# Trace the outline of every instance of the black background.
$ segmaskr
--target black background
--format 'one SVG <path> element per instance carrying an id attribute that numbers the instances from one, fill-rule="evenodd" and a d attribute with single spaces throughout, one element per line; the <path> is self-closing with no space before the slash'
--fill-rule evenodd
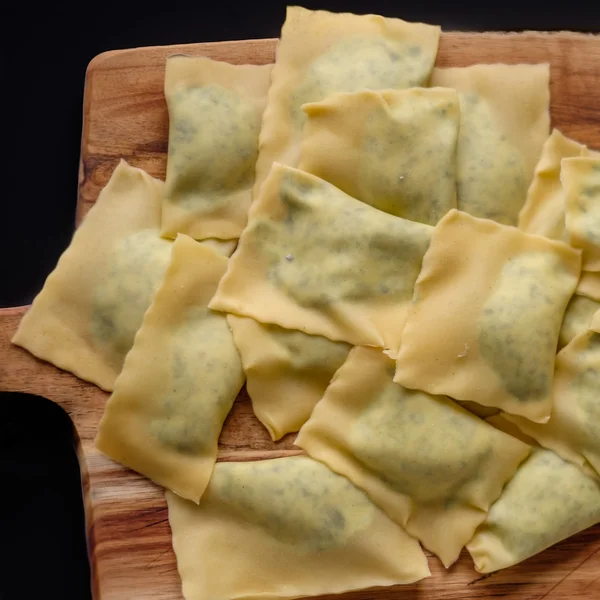
<path id="1" fill-rule="evenodd" d="M 83 1 L 73 6 L 54 2 L 18 2 L 2 7 L 0 14 L 0 60 L 1 144 L 4 148 L 0 172 L 0 307 L 29 304 L 69 241 L 74 227 L 84 77 L 86 66 L 95 55 L 106 50 L 139 46 L 269 37 L 277 37 L 285 12 L 285 2 L 171 1 L 154 5 L 147 1 L 93 2 Z M 0 512 L 5 523 L 0 523 L 0 554 L 4 557 L 0 566 L 0 600 L 48 597 L 83 600 L 89 598 L 79 479 L 70 422 L 58 407 L 37 398 L 0 395 Z M 511 30 L 530 29 L 600 31 L 600 8 L 597 4 L 517 5 L 493 2 L 481 3 L 477 9 L 460 2 L 438 2 L 328 1 L 301 3 L 307 7 L 362 13 L 370 12 L 439 24 L 446 30 Z"/>

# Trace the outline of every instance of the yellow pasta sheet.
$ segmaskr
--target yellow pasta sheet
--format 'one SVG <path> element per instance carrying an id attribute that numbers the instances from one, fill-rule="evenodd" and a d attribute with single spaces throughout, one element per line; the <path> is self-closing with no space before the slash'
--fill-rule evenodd
<path id="1" fill-rule="evenodd" d="M 249 318 L 228 315 L 227 319 L 233 334 L 235 343 L 240 353 L 246 378 L 246 386 L 256 416 L 267 429 L 273 440 L 278 440 L 287 433 L 298 431 L 309 417 L 316 403 L 320 400 L 336 370 L 343 364 L 351 347 L 343 342 L 334 342 L 324 337 L 308 335 L 300 331 L 287 330 L 274 325 L 266 325 Z"/>
<path id="2" fill-rule="evenodd" d="M 488 573 L 514 565 L 540 552 L 554 544 L 583 530 L 600 521 L 600 483 L 557 455 L 548 450 L 535 448 L 508 484 L 500 497 L 491 508 L 485 521 L 481 524 L 472 540 L 466 546 L 474 560 L 476 570 L 482 573 Z"/>
<path id="3" fill-rule="evenodd" d="M 334 94 L 321 102 L 304 105 L 303 110 L 307 115 L 299 167 L 333 184 L 348 194 L 385 212 L 408 219 L 433 225 L 452 208 L 456 208 L 456 149 L 460 118 L 458 95 L 454 90 L 439 88 L 414 88 L 405 90 L 366 91 Z"/>
<path id="4" fill-rule="evenodd" d="M 459 209 L 478 217 L 491 219 L 504 224 L 515 225 L 526 198 L 528 188 L 544 143 L 549 134 L 550 121 L 549 108 L 549 64 L 515 65 L 493 64 L 456 68 L 434 69 L 430 85 L 457 89 L 460 98 L 461 120 L 457 151 L 457 200 Z"/>
<path id="5" fill-rule="evenodd" d="M 422 542 L 425 547 L 439 556 L 445 566 L 450 566 L 483 520 L 489 507 L 499 496 L 503 487 L 529 452 L 530 447 L 492 427 L 446 397 L 433 397 L 423 392 L 408 390 L 393 382 L 394 362 L 377 348 L 353 348 L 347 361 L 338 372 L 307 423 L 302 427 L 295 443 L 336 472 L 347 477 L 360 488 L 397 523 Z"/>
<path id="6" fill-rule="evenodd" d="M 585 468 L 590 472 L 600 473 L 600 333 L 589 330 L 578 335 L 557 354 L 553 393 L 552 417 L 547 424 L 532 423 L 525 419 L 507 415 L 506 418 L 515 424 L 527 435 L 533 438 L 542 446 L 555 452 L 565 459 Z M 596 318 L 594 325 L 599 324 Z"/>
<path id="7" fill-rule="evenodd" d="M 227 271 L 210 306 L 214 309 L 254 318 L 259 321 L 356 345 L 369 345 L 396 350 L 411 301 L 414 284 L 421 267 L 422 258 L 429 244 L 432 227 L 389 215 L 357 200 L 319 178 L 290 167 L 275 164 L 251 210 L 248 226 L 243 233 L 237 250 L 230 260 Z"/>
<path id="8" fill-rule="evenodd" d="M 75 234 L 71 242 L 20 324 L 13 341 L 33 354 L 107 390 L 111 390 L 147 308 L 168 264 L 172 244 L 159 237 L 160 211 L 163 183 L 121 161 Z"/>
<path id="9" fill-rule="evenodd" d="M 568 241 L 565 225 L 565 201 L 562 184 L 560 180 L 561 162 L 563 158 L 583 156 L 588 152 L 585 146 L 565 136 L 559 131 L 555 129 L 544 144 L 539 162 L 536 167 L 533 180 L 529 188 L 525 203 L 519 215 L 519 228 L 528 233 L 536 234 L 562 241 Z"/>
<path id="10" fill-rule="evenodd" d="M 224 316 L 209 310 L 207 306 L 226 267 L 227 259 L 186 236 L 179 235 L 173 246 L 172 257 L 163 281 L 148 311 L 106 407 L 96 438 L 96 446 L 113 459 L 139 472 L 183 497 L 198 502 L 210 478 L 216 458 L 218 440 L 223 423 L 244 381 L 241 362 Z"/>
<path id="11" fill-rule="evenodd" d="M 591 299 L 581 295 L 575 294 L 572 297 L 566 309 L 559 337 L 559 349 L 561 349 L 569 343 L 577 335 L 589 329 L 594 315 L 600 308 L 600 302 Z"/>
<path id="12" fill-rule="evenodd" d="M 582 271 L 577 288 L 577 294 L 581 295 L 594 300 L 600 302 L 600 273 L 596 272 L 592 272 Z"/>
<path id="13" fill-rule="evenodd" d="M 348 481 L 307 457 L 300 456 L 254 462 L 218 463 L 206 492 L 198 506 L 167 492 L 170 525 L 173 533 L 173 544 L 186 600 L 236 599 L 240 600 L 287 599 L 414 582 L 430 575 L 427 561 L 418 543 L 368 500 L 367 496 Z"/>
<path id="14" fill-rule="evenodd" d="M 472 401 L 541 422 L 549 420 L 552 404 L 551 392 L 556 349 L 565 310 L 577 284 L 580 271 L 581 254 L 564 243 L 525 233 L 520 230 L 453 210 L 436 226 L 415 287 L 414 302 L 403 334 L 397 365 L 395 381 L 411 389 L 420 389 L 433 394 L 445 394 L 455 399 Z"/>
<path id="15" fill-rule="evenodd" d="M 352 92 L 364 89 L 396 89 L 427 85 L 436 58 L 440 32 L 439 27 L 373 15 L 336 14 L 325 11 L 312 11 L 296 6 L 288 7 L 277 50 L 276 62 L 260 135 L 260 151 L 256 169 L 255 198 L 274 161 L 297 167 L 305 115 L 301 109 L 302 104 L 321 101 L 334 92 Z"/>
<path id="16" fill-rule="evenodd" d="M 162 235 L 174 238 L 180 231 L 197 239 L 214 238 L 238 238 L 246 223 L 258 151 L 258 138 L 273 65 L 234 65 L 205 58 L 178 55 L 167 58 L 165 78 L 165 92 L 169 113 L 169 142 L 165 193 L 162 205 Z"/>

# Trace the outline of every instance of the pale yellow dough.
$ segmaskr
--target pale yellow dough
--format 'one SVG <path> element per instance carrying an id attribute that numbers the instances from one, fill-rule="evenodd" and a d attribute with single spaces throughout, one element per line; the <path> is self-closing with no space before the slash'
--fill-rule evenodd
<path id="1" fill-rule="evenodd" d="M 457 559 L 462 548 L 471 538 L 477 526 L 484 520 L 489 507 L 499 496 L 503 487 L 529 452 L 530 447 L 490 426 L 446 397 L 433 397 L 423 392 L 408 390 L 392 382 L 395 363 L 377 348 L 355 348 L 335 377 L 307 423 L 302 427 L 295 444 L 336 472 L 347 477 L 391 517 L 439 557 L 447 568 Z"/>
<path id="2" fill-rule="evenodd" d="M 594 300 L 600 302 L 600 273 L 596 272 L 590 272 L 582 271 L 577 288 L 577 294 L 581 295 Z"/>
<path id="3" fill-rule="evenodd" d="M 499 498 L 492 506 L 485 521 L 481 524 L 472 540 L 466 546 L 474 560 L 476 570 L 482 573 L 488 573 L 514 565 L 540 552 L 554 544 L 583 530 L 600 521 L 600 482 L 584 473 L 577 467 L 565 461 L 549 450 L 534 448 L 527 460 L 522 464 Z"/>
<path id="4" fill-rule="evenodd" d="M 560 180 L 561 162 L 563 158 L 586 155 L 588 151 L 586 146 L 566 137 L 559 131 L 555 129 L 544 144 L 539 162 L 536 167 L 533 180 L 529 188 L 526 201 L 519 215 L 519 228 L 525 232 L 539 235 L 567 242 L 568 238 L 565 226 L 565 206 L 563 188 Z"/>
<path id="5" fill-rule="evenodd" d="M 580 271 L 581 253 L 562 242 L 524 233 L 519 230 L 453 210 L 436 226 L 416 284 L 413 305 L 403 334 L 397 365 L 395 381 L 405 386 L 497 408 L 541 423 L 549 420 L 552 404 L 551 392 L 555 357 L 559 333 L 565 310 L 577 284 Z"/>
<path id="6" fill-rule="evenodd" d="M 178 55 L 167 58 L 165 77 L 165 95 L 169 111 L 170 129 L 165 193 L 162 208 L 162 236 L 174 238 L 180 231 L 197 239 L 214 238 L 238 238 L 246 223 L 258 151 L 258 138 L 273 65 L 234 65 L 205 58 Z"/>
<path id="7" fill-rule="evenodd" d="M 95 445 L 111 458 L 139 472 L 183 497 L 198 502 L 208 483 L 216 460 L 218 439 L 224 421 L 244 381 L 242 365 L 224 316 L 209 310 L 207 306 L 226 267 L 227 258 L 181 234 L 173 245 L 172 257 L 163 280 L 137 334 L 99 426 Z"/>
<path id="8" fill-rule="evenodd" d="M 592 322 L 592 318 L 600 308 L 600 302 L 594 300 L 581 295 L 575 294 L 572 297 L 566 309 L 559 337 L 559 349 L 561 349 L 569 343 L 577 335 L 589 329 Z"/>
<path id="9" fill-rule="evenodd" d="M 396 351 L 410 305 L 414 284 L 421 267 L 422 258 L 429 244 L 432 227 L 389 215 L 355 199 L 319 178 L 290 167 L 274 164 L 270 175 L 251 208 L 248 226 L 241 236 L 238 248 L 229 262 L 227 271 L 209 307 L 214 309 L 254 318 L 259 321 L 356 345 L 371 345 Z"/>
<path id="10" fill-rule="evenodd" d="M 278 440 L 287 433 L 298 431 L 309 417 L 316 403 L 320 400 L 336 370 L 343 364 L 351 347 L 343 342 L 334 342 L 323 337 L 308 335 L 300 331 L 287 330 L 274 325 L 266 325 L 249 318 L 228 315 L 227 319 L 241 357 L 246 377 L 246 386 L 255 414 L 267 429 L 273 440 Z"/>
<path id="11" fill-rule="evenodd" d="M 456 208 L 456 148 L 460 117 L 458 95 L 454 90 L 439 88 L 428 89 L 414 88 L 406 90 L 367 91 L 334 94 L 321 102 L 304 105 L 303 109 L 307 116 L 300 156 L 299 168 L 330 182 L 348 194 L 385 212 L 408 219 L 433 225 L 452 208 Z"/>
<path id="12" fill-rule="evenodd" d="M 312 11 L 293 5 L 287 9 L 286 19 L 282 29 L 260 136 L 260 150 L 256 169 L 255 198 L 274 161 L 297 167 L 304 123 L 306 119 L 301 107 L 304 103 L 321 101 L 334 92 L 352 92 L 364 89 L 396 89 L 427 85 L 436 58 L 440 32 L 439 27 L 373 15 L 336 14 L 325 11 Z"/>
<path id="13" fill-rule="evenodd" d="M 287 599 L 416 582 L 430 574 L 425 556 L 418 543 L 368 500 L 367 496 L 348 481 L 311 458 L 300 456 L 254 462 L 218 463 L 206 492 L 198 506 L 167 492 L 170 525 L 173 533 L 173 544 L 186 600 L 234 599 L 238 600 Z"/>
<path id="14" fill-rule="evenodd" d="M 584 271 L 600 273 L 600 158 L 588 157 L 562 159 L 561 180 L 563 185 L 565 198 L 566 226 L 570 243 L 575 247 L 582 249 L 582 267 Z"/>
<path id="15" fill-rule="evenodd" d="M 456 89 L 460 93 L 461 121 L 457 152 L 457 196 L 458 208 L 477 217 L 488 218 L 504 224 L 515 225 L 526 198 L 528 188 L 550 127 L 549 64 L 517 65 L 493 64 L 456 68 L 434 69 L 430 85 Z"/>
<path id="16" fill-rule="evenodd" d="M 555 452 L 564 458 L 600 475 L 600 333 L 589 330 L 578 335 L 558 353 L 556 360 L 556 370 L 554 379 L 552 417 L 547 424 L 532 423 L 525 419 L 507 415 L 506 418 L 517 425 L 525 434 L 531 436 L 541 445 Z M 597 325 L 599 320 L 595 319 L 593 325 Z"/>
<path id="17" fill-rule="evenodd" d="M 159 238 L 160 206 L 164 183 L 121 161 L 75 234 L 71 242 L 23 319 L 12 341 L 28 350 L 36 356 L 110 391 L 118 374 L 147 308 L 168 264 L 172 243 Z"/>

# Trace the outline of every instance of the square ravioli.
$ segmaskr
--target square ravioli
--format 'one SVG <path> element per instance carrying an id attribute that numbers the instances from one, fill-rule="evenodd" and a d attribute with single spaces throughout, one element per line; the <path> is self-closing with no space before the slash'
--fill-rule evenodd
<path id="1" fill-rule="evenodd" d="M 367 91 L 335 94 L 318 103 L 307 104 L 302 107 L 307 116 L 300 156 L 299 169 L 309 172 L 333 184 L 348 194 L 385 212 L 411 220 L 433 225 L 452 208 L 456 208 L 456 149 L 459 127 L 460 111 L 457 93 L 453 90 L 440 88 L 427 89 L 413 88 L 406 90 Z"/>
<path id="2" fill-rule="evenodd" d="M 466 546 L 473 559 L 476 570 L 481 573 L 489 573 L 512 566 L 585 529 L 600 521 L 600 482 L 549 450 L 534 448 L 529 456 L 509 482 L 500 497 L 492 506 L 485 521 L 478 528 L 473 538 Z"/>
<path id="3" fill-rule="evenodd" d="M 527 420 L 506 414 L 507 419 L 518 426 L 520 430 L 537 441 L 540 445 L 551 450 L 600 477 L 600 333 L 589 330 L 578 335 L 558 353 L 556 360 L 556 370 L 554 379 L 552 415 L 550 421 L 544 424 L 532 423 Z M 600 328 L 597 317 L 592 323 L 592 327 Z"/>
<path id="4" fill-rule="evenodd" d="M 465 67 L 434 69 L 430 85 L 456 89 L 460 94 L 461 120 L 457 151 L 457 204 L 459 209 L 481 218 L 488 218 L 504 224 L 516 225 L 519 213 L 525 201 L 528 187 L 544 143 L 549 134 L 550 120 L 549 64 L 530 65 L 482 64 Z"/>
<path id="5" fill-rule="evenodd" d="M 417 23 L 408 23 L 399 19 L 371 15 L 337 14 L 321 10 L 313 11 L 296 6 L 289 6 L 282 29 L 260 136 L 260 150 L 257 163 L 254 193 L 255 198 L 274 161 L 297 167 L 303 128 L 306 118 L 301 106 L 306 103 L 320 101 L 335 92 L 352 92 L 364 89 L 396 89 L 427 85 L 437 54 L 440 32 L 440 27 Z"/>
<path id="6" fill-rule="evenodd" d="M 369 345 L 396 350 L 411 301 L 414 284 L 421 267 L 422 258 L 429 244 L 432 227 L 387 214 L 349 196 L 334 186 L 314 176 L 290 167 L 275 164 L 251 208 L 248 226 L 242 234 L 237 250 L 230 260 L 227 271 L 210 305 L 214 309 L 252 318 L 256 320 L 355 345 Z"/>
<path id="7" fill-rule="evenodd" d="M 177 55 L 167 58 L 165 77 L 165 95 L 169 112 L 169 138 L 167 168 L 164 197 L 162 205 L 162 235 L 173 238 L 179 233 L 185 233 L 197 239 L 214 238 L 226 239 L 238 238 L 246 223 L 258 151 L 258 139 L 273 65 L 234 65 L 205 58 Z"/>
<path id="8" fill-rule="evenodd" d="M 566 137 L 559 131 L 555 129 L 544 144 L 539 162 L 536 167 L 533 180 L 529 188 L 525 203 L 519 215 L 518 227 L 523 231 L 567 242 L 568 238 L 565 225 L 565 200 L 562 184 L 560 180 L 562 158 L 585 156 L 588 152 L 586 146 Z"/>
<path id="9" fill-rule="evenodd" d="M 106 390 L 111 391 L 153 295 L 161 280 L 169 261 L 172 243 L 159 237 L 160 207 L 164 184 L 122 160 L 114 170 L 109 181 L 75 233 L 72 240 L 22 320 L 12 341 L 36 356 L 99 386 Z"/>
<path id="10" fill-rule="evenodd" d="M 395 381 L 411 389 L 420 389 L 433 394 L 444 394 L 461 401 L 468 400 L 541 422 L 549 420 L 552 404 L 551 392 L 557 343 L 565 310 L 578 282 L 581 261 L 580 252 L 562 242 L 524 233 L 517 229 L 453 210 L 435 227 L 415 288 L 413 304 L 403 335 L 397 361 Z"/>
<path id="11" fill-rule="evenodd" d="M 233 334 L 234 340 L 240 354 L 246 378 L 246 388 L 256 416 L 266 428 L 274 441 L 291 432 L 296 432 L 308 419 L 315 405 L 321 398 L 334 374 L 346 359 L 351 346 L 343 342 L 335 342 L 321 336 L 314 336 L 298 331 L 284 329 L 275 325 L 262 324 L 250 318 L 228 315 L 227 319 Z"/>
<path id="12" fill-rule="evenodd" d="M 347 480 L 308 457 L 300 456 L 252 462 L 222 462 L 217 464 L 206 492 L 198 506 L 166 492 L 174 548 L 185 600 L 208 600 L 221 599 L 254 600 L 258 598 L 287 599 L 414 582 L 430 575 L 425 556 L 418 543 L 368 500 L 366 495 Z"/>
<path id="13" fill-rule="evenodd" d="M 480 523 L 484 520 L 489 507 L 499 496 L 503 487 L 530 450 L 529 446 L 492 427 L 448 398 L 431 396 L 423 392 L 408 390 L 393 382 L 394 362 L 377 348 L 353 348 L 348 359 L 338 372 L 307 423 L 302 427 L 295 444 L 336 472 L 347 477 L 360 488 L 397 523 L 422 542 L 427 549 L 437 554 L 447 567 L 453 563 Z"/>
<path id="14" fill-rule="evenodd" d="M 96 447 L 118 462 L 139 472 L 183 497 L 198 502 L 208 483 L 216 460 L 218 440 L 223 423 L 244 381 L 242 366 L 224 315 L 210 311 L 207 306 L 226 267 L 227 258 L 181 234 L 173 245 L 172 257 L 163 280 L 136 336 L 133 347 L 127 356 L 123 370 L 116 382 L 114 392 L 108 401 L 96 438 Z"/>

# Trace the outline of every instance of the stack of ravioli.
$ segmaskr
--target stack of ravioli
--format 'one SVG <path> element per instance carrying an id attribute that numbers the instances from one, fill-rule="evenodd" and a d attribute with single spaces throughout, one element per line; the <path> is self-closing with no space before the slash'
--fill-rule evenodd
<path id="1" fill-rule="evenodd" d="M 549 127 L 549 65 L 476 65 L 464 68 L 435 69 L 440 28 L 372 15 L 336 14 L 290 7 L 282 31 L 274 66 L 235 66 L 200 57 L 172 56 L 166 63 L 165 89 L 170 121 L 167 173 L 164 183 L 121 161 L 23 320 L 13 342 L 111 393 L 96 439 L 100 451 L 165 487 L 176 555 L 186 600 L 289 598 L 416 582 L 430 574 L 423 547 L 450 567 L 465 546 L 481 573 L 507 568 L 600 521 L 600 205 L 600 155 Z M 218 440 L 225 419 L 244 383 L 257 416 L 275 441 L 294 431 L 300 455 L 254 462 L 217 462 Z M 230 567 L 227 579 L 221 576 L 224 559 Z"/>

